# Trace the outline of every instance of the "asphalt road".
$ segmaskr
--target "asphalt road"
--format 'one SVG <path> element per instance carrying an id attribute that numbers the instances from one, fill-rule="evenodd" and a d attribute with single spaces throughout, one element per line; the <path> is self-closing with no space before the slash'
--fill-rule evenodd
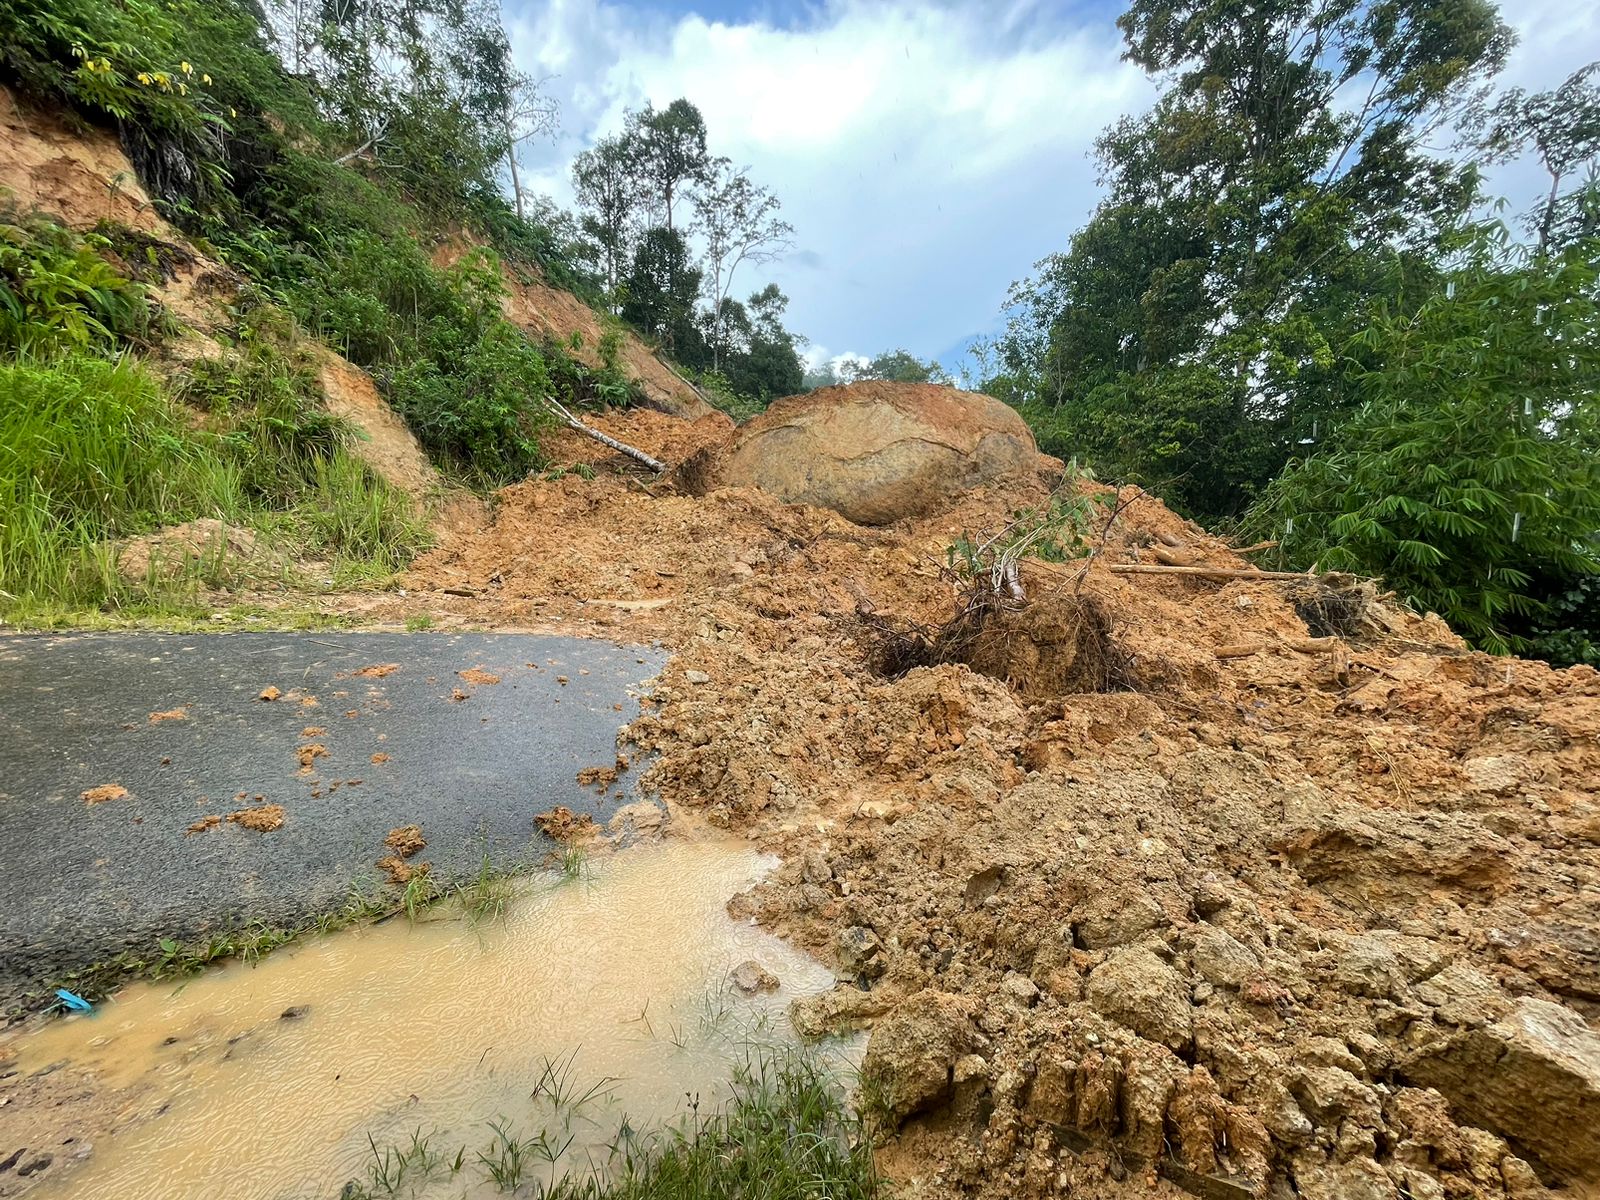
<path id="1" fill-rule="evenodd" d="M 474 872 L 486 853 L 499 865 L 540 857 L 545 849 L 533 816 L 559 803 L 606 820 L 620 801 L 575 783 L 578 769 L 613 762 L 617 729 L 637 715 L 641 681 L 655 674 L 665 656 L 658 650 L 571 638 L 490 634 L 319 634 L 293 633 L 27 635 L 0 640 L 0 999 L 79 966 L 170 936 L 189 938 L 259 918 L 286 922 L 340 905 L 354 883 L 374 883 L 386 833 L 397 825 L 419 824 L 429 844 L 417 858 L 448 876 Z M 194 821 L 263 803 L 283 805 L 284 824 L 264 834 L 227 822 L 190 834 Z M 89 805 L 81 793 L 107 784 L 125 789 L 127 796 Z M 498 684 L 470 681 L 457 673 L 477 668 L 501 678 Z M 327 749 L 302 770 L 300 749 L 313 743 Z M 354 672 L 391 662 L 399 667 L 380 678 Z M 182 709 L 182 718 L 153 720 L 151 715 Z M 259 697 L 270 686 L 283 693 L 270 703 Z"/>

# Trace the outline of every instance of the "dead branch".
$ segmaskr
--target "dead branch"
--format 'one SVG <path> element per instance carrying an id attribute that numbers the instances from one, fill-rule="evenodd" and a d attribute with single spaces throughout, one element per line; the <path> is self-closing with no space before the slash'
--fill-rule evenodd
<path id="1" fill-rule="evenodd" d="M 1112 572 L 1126 574 L 1147 574 L 1184 575 L 1194 577 L 1217 579 L 1291 580 L 1305 581 L 1315 579 L 1314 574 L 1299 572 L 1265 571 L 1248 568 L 1239 569 L 1202 566 L 1136 564 L 1111 564 L 1108 569 Z"/>
<path id="2" fill-rule="evenodd" d="M 545 396 L 538 398 L 557 419 L 567 426 L 604 445 L 637 461 L 655 473 L 664 473 L 669 469 L 667 465 L 644 452 L 579 421 L 562 404 L 551 397 Z"/>

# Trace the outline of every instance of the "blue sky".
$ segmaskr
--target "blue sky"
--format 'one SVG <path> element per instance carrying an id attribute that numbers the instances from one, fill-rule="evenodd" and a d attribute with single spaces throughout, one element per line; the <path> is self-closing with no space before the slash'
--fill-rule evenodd
<path id="1" fill-rule="evenodd" d="M 740 274 L 735 293 L 746 294 L 774 278 L 790 297 L 789 324 L 812 340 L 814 357 L 901 347 L 951 363 L 972 336 L 996 330 L 1006 288 L 1044 254 L 1063 248 L 1098 200 L 1092 144 L 1099 131 L 1119 115 L 1147 108 L 1156 91 L 1142 73 L 1121 61 L 1116 3 L 1052 3 L 1047 0 L 829 0 L 819 3 L 737 3 L 727 0 L 501 0 L 519 66 L 543 77 L 562 105 L 562 128 L 555 140 L 528 147 L 522 158 L 534 185 L 565 205 L 572 200 L 566 168 L 575 154 L 621 126 L 625 109 L 687 96 L 705 113 L 713 152 L 729 156 L 777 193 L 797 231 L 795 252 L 782 262 Z M 1523 37 L 1502 82 L 1543 90 L 1600 54 L 1600 8 L 1562 0 L 1502 3 L 1503 16 Z M 1523 164 L 1493 175 L 1490 186 L 1521 203 L 1538 188 L 1537 176 Z"/>

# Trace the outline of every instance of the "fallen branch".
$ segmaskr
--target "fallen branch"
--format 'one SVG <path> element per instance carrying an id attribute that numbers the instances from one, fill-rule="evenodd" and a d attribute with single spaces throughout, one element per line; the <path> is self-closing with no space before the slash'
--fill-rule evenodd
<path id="1" fill-rule="evenodd" d="M 1279 545 L 1279 540 L 1269 539 L 1248 546 L 1235 548 L 1233 552 L 1240 555 L 1259 552 L 1274 548 Z"/>
<path id="2" fill-rule="evenodd" d="M 1309 573 L 1297 572 L 1269 571 L 1247 568 L 1222 568 L 1202 566 L 1159 565 L 1141 564 L 1111 564 L 1109 570 L 1116 573 L 1131 574 L 1163 574 L 1218 579 L 1292 580 L 1306 581 L 1317 577 Z"/>
<path id="3" fill-rule="evenodd" d="M 667 465 L 638 449 L 620 441 L 580 421 L 560 403 L 551 397 L 546 396 L 538 398 L 557 419 L 567 426 L 604 445 L 637 461 L 655 473 L 664 473 L 669 469 Z"/>

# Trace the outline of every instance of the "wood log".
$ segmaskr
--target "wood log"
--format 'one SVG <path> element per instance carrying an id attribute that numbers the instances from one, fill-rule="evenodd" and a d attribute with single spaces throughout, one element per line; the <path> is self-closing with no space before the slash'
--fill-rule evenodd
<path id="1" fill-rule="evenodd" d="M 1109 565 L 1110 572 L 1125 574 L 1148 574 L 1185 575 L 1198 578 L 1259 580 L 1263 581 L 1282 580 L 1308 581 L 1316 579 L 1314 574 L 1298 572 L 1267 571 L 1251 568 L 1224 568 L 1201 566 L 1137 564 L 1124 563 Z"/>
<path id="2" fill-rule="evenodd" d="M 664 473 L 669 469 L 667 465 L 644 452 L 583 423 L 554 398 L 546 396 L 538 398 L 554 416 L 565 425 L 604 445 L 637 461 L 657 474 Z"/>
<path id="3" fill-rule="evenodd" d="M 1214 655 L 1219 659 L 1232 659 L 1252 656 L 1262 651 L 1265 647 L 1260 643 L 1242 643 L 1215 648 Z"/>
<path id="4" fill-rule="evenodd" d="M 1182 547 L 1174 548 L 1158 545 L 1152 548 L 1153 556 L 1162 564 L 1178 566 L 1190 566 L 1197 565 L 1199 561 L 1198 555 L 1193 551 Z"/>

